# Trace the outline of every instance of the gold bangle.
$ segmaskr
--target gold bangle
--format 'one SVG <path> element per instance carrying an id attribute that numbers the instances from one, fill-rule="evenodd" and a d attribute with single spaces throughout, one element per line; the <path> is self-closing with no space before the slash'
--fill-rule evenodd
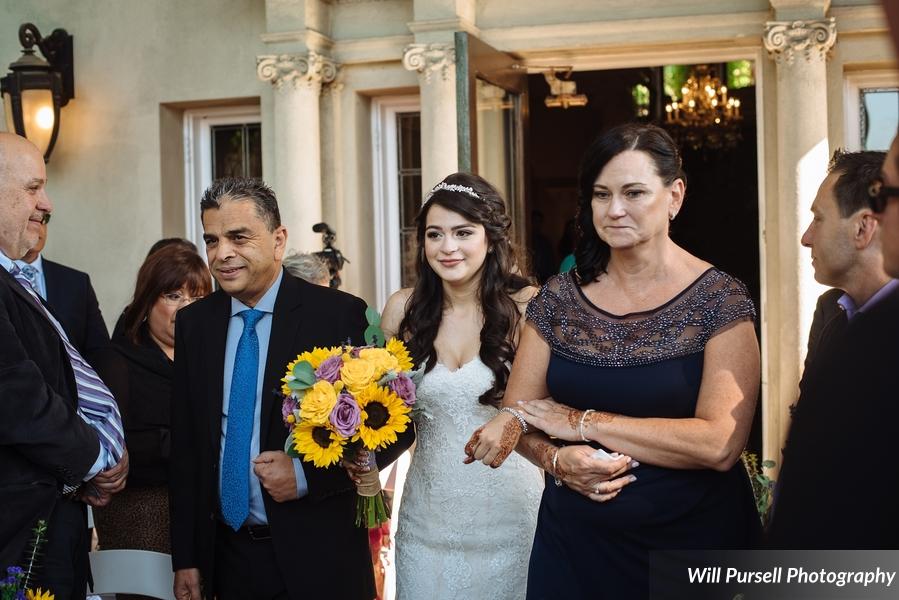
<path id="1" fill-rule="evenodd" d="M 552 460 L 552 474 L 554 478 L 554 482 L 557 487 L 561 487 L 563 485 L 563 481 L 557 476 L 557 461 L 560 448 L 556 447 Z"/>
<path id="2" fill-rule="evenodd" d="M 584 435 L 583 428 L 585 419 L 589 413 L 596 411 L 593 409 L 586 409 L 582 414 L 579 423 L 578 428 L 578 432 L 580 436 L 582 441 L 587 442 L 591 441 Z"/>

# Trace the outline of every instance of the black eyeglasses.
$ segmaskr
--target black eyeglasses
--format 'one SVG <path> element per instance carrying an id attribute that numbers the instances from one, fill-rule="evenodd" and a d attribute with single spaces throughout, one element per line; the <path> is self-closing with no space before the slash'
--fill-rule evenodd
<path id="1" fill-rule="evenodd" d="M 873 179 L 868 189 L 869 199 L 869 204 L 873 212 L 877 213 L 881 213 L 885 210 L 888 200 L 893 197 L 899 197 L 899 187 L 884 186 L 882 179 Z"/>
<path id="2" fill-rule="evenodd" d="M 50 222 L 51 218 L 51 213 L 47 212 L 43 214 L 42 223 L 46 225 Z"/>

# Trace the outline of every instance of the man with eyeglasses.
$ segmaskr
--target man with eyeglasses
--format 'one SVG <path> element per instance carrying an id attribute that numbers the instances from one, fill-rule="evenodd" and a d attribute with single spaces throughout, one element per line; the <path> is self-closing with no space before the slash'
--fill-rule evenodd
<path id="1" fill-rule="evenodd" d="M 41 255 L 46 242 L 51 213 L 46 213 L 40 227 L 40 233 L 37 245 L 19 260 L 15 261 L 21 271 L 41 297 L 49 305 L 61 322 L 72 343 L 89 362 L 96 357 L 96 352 L 109 344 L 110 338 L 93 288 L 88 274 L 45 258 Z"/>
<path id="2" fill-rule="evenodd" d="M 854 316 L 843 331 L 831 337 L 819 357 L 809 365 L 802 379 L 800 395 L 784 453 L 769 533 L 770 546 L 787 549 L 899 549 L 899 470 L 894 459 L 899 432 L 899 290 L 893 289 L 881 297 L 873 307 Z M 869 185 L 869 208 L 879 222 L 884 272 L 895 278 L 899 273 L 899 142 L 894 141 L 877 177 Z"/>

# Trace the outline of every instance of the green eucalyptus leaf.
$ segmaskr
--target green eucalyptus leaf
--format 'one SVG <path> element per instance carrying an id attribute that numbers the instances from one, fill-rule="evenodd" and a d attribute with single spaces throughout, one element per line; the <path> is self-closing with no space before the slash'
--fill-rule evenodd
<path id="1" fill-rule="evenodd" d="M 776 463 L 775 461 L 771 460 L 765 460 L 761 463 L 763 468 L 767 468 L 769 469 L 775 467 Z"/>
<path id="2" fill-rule="evenodd" d="M 298 389 L 305 389 L 313 386 L 316 380 L 314 369 L 308 361 L 301 361 L 294 366 L 293 371 L 293 375 L 297 379 L 293 380 L 305 386 Z"/>
<path id="3" fill-rule="evenodd" d="M 366 319 L 369 324 L 374 326 L 379 327 L 381 323 L 381 319 L 380 315 L 377 310 L 367 305 L 365 312 Z"/>
<path id="4" fill-rule="evenodd" d="M 294 436 L 292 432 L 287 436 L 285 443 L 284 452 L 289 456 L 293 458 L 302 458 L 302 455 L 297 452 L 294 445 Z"/>
<path id="5" fill-rule="evenodd" d="M 364 338 L 367 345 L 377 347 L 385 347 L 386 341 L 382 330 L 377 324 L 371 324 L 366 329 L 364 333 Z"/>

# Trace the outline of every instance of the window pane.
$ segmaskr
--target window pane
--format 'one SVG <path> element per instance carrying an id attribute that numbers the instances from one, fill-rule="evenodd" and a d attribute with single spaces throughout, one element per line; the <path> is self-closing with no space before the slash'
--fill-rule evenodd
<path id="1" fill-rule="evenodd" d="M 400 147 L 399 165 L 401 170 L 416 169 L 421 169 L 420 130 L 420 113 L 402 113 L 398 115 L 398 127 Z"/>
<path id="2" fill-rule="evenodd" d="M 401 186 L 400 190 L 401 198 L 401 227 L 414 227 L 414 220 L 420 208 L 422 196 L 421 189 L 421 174 L 400 174 Z"/>
<path id="3" fill-rule="evenodd" d="M 895 88 L 873 88 L 860 90 L 861 98 L 860 123 L 862 150 L 874 150 L 887 151 L 899 124 L 899 91 Z"/>
<path id="4" fill-rule="evenodd" d="M 416 248 L 417 244 L 415 230 L 405 228 L 401 230 L 401 287 L 413 287 L 416 280 Z"/>
<path id="5" fill-rule="evenodd" d="M 262 154 L 261 131 L 261 124 L 247 124 L 247 158 L 246 162 L 247 166 L 247 171 L 246 176 L 254 178 L 262 178 Z"/>
<path id="6" fill-rule="evenodd" d="M 214 180 L 226 177 L 243 177 L 245 172 L 244 139 L 244 125 L 229 125 L 227 126 L 216 126 L 211 128 L 212 142 L 212 160 L 213 168 L 212 179 Z"/>

